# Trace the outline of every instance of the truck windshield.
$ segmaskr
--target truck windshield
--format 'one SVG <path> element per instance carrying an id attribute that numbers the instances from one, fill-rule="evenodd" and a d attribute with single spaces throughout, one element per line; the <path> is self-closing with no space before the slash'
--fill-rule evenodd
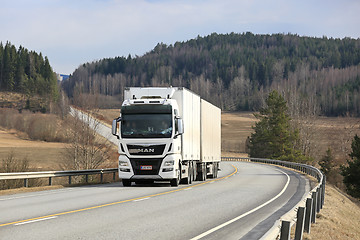
<path id="1" fill-rule="evenodd" d="M 131 106 L 131 108 L 122 108 L 121 134 L 121 138 L 170 138 L 173 130 L 172 124 L 171 105 L 169 111 L 164 111 L 164 109 L 156 109 L 152 108 L 151 111 L 148 109 L 144 109 L 144 105 L 141 107 Z M 161 110 L 157 112 L 156 110 Z"/>

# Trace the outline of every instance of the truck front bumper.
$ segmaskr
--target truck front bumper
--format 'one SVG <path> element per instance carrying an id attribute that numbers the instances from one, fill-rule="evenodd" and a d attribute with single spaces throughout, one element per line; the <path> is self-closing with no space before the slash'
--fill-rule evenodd
<path id="1" fill-rule="evenodd" d="M 156 180 L 160 181 L 165 180 L 170 180 L 177 177 L 176 173 L 179 159 L 176 155 L 166 155 L 163 159 L 155 158 L 134 158 L 130 159 L 124 155 L 119 155 L 119 178 L 122 179 L 140 180 L 144 179 L 151 180 Z"/>

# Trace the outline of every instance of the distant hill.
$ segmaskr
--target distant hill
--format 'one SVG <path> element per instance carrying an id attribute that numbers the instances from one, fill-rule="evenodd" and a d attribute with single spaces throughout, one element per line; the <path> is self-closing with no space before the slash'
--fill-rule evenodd
<path id="1" fill-rule="evenodd" d="M 289 34 L 257 35 L 249 33 L 213 34 L 183 42 L 178 42 L 168 46 L 160 42 L 154 49 L 142 56 L 130 57 L 117 57 L 84 64 L 77 69 L 63 85 L 66 92 L 71 98 L 75 90 L 86 93 L 116 96 L 121 100 L 124 87 L 137 86 L 183 86 L 189 88 L 211 102 L 219 106 L 224 110 L 256 110 L 263 105 L 266 94 L 272 89 L 276 89 L 284 95 L 290 106 L 290 110 L 294 112 L 315 111 L 320 114 L 333 115 L 360 114 L 360 39 L 354 39 L 346 38 L 342 39 L 305 37 Z"/>
<path id="2" fill-rule="evenodd" d="M 0 87 L 1 91 L 17 92 L 30 95 L 36 94 L 42 96 L 47 96 L 57 94 L 57 78 L 50 65 L 47 57 L 43 57 L 41 53 L 39 54 L 33 51 L 31 51 L 21 46 L 18 49 L 8 41 L 4 47 L 2 42 L 0 42 Z"/>

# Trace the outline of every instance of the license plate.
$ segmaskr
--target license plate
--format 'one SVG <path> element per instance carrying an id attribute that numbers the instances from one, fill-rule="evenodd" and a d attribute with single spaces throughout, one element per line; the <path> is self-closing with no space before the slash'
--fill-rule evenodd
<path id="1" fill-rule="evenodd" d="M 139 169 L 144 170 L 152 170 L 152 166 L 150 165 L 144 165 L 139 167 L 141 168 Z"/>

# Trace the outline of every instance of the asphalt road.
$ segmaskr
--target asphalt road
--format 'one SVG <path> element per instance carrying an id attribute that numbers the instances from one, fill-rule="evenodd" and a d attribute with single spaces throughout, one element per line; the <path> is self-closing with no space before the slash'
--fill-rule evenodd
<path id="1" fill-rule="evenodd" d="M 0 197 L 0 239 L 201 239 L 259 239 L 268 229 L 272 227 L 277 219 L 295 206 L 309 189 L 309 184 L 306 178 L 297 173 L 274 166 L 244 162 L 222 162 L 218 180 L 211 179 L 206 182 L 195 182 L 191 185 L 181 185 L 176 188 L 164 183 L 157 183 L 150 185 L 134 185 L 130 187 L 123 187 L 121 183 L 86 186 L 30 193 L 17 194 Z"/>

